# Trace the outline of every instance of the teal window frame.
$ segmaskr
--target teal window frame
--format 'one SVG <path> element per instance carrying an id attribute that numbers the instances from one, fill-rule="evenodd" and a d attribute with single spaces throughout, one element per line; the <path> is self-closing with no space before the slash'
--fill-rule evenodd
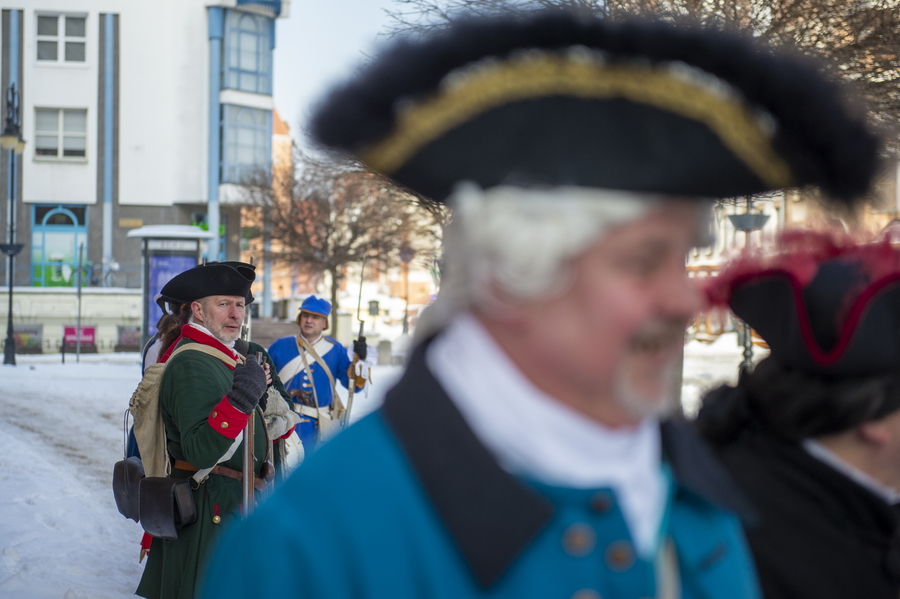
<path id="1" fill-rule="evenodd" d="M 257 108 L 230 104 L 223 104 L 221 108 L 221 124 L 222 134 L 220 183 L 241 184 L 246 177 L 261 169 L 268 173 L 271 168 L 272 111 Z"/>
<path id="2" fill-rule="evenodd" d="M 265 95 L 272 95 L 272 77 L 274 38 L 274 19 L 260 15 L 238 10 L 227 10 L 224 36 L 224 58 L 222 68 L 222 89 L 231 89 Z"/>
<path id="3" fill-rule="evenodd" d="M 31 208 L 31 259 L 30 284 L 35 287 L 71 287 L 76 285 L 79 245 L 84 242 L 83 266 L 88 267 L 86 259 L 88 248 L 88 207 L 81 205 L 33 204 Z M 67 256 L 64 250 L 60 259 L 50 259 L 48 245 L 56 248 L 66 245 L 65 236 L 71 236 L 71 253 Z M 61 224 L 53 223 L 61 217 L 68 218 L 71 224 Z M 78 215 L 72 209 L 84 212 L 80 223 Z M 48 208 L 39 221 L 38 212 Z M 83 285 L 89 284 L 89 276 L 83 279 Z M 65 273 L 71 274 L 67 280 Z"/>

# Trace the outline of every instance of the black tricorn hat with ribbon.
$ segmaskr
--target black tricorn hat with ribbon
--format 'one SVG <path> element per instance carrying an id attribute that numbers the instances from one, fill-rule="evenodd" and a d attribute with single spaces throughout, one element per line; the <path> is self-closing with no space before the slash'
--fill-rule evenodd
<path id="1" fill-rule="evenodd" d="M 750 254 L 735 261 L 717 277 L 710 279 L 707 292 L 713 305 L 727 305 L 740 318 L 749 324 L 769 345 L 772 356 L 784 366 L 827 379 L 838 379 L 895 373 L 900 369 L 900 250 L 887 241 L 860 243 L 833 235 L 810 232 L 788 232 L 783 235 L 779 251 L 771 255 Z"/>
<path id="2" fill-rule="evenodd" d="M 248 305 L 254 300 L 249 288 L 255 279 L 255 265 L 239 262 L 214 262 L 195 267 L 178 274 L 167 282 L 160 291 L 160 300 L 178 304 L 189 303 L 205 297 L 214 295 L 237 296 L 244 297 Z"/>
<path id="3" fill-rule="evenodd" d="M 687 196 L 732 197 L 795 186 L 816 185 L 830 198 L 850 204 L 866 192 L 877 169 L 879 141 L 867 128 L 863 115 L 849 107 L 839 87 L 822 76 L 814 64 L 795 55 L 777 55 L 740 34 L 639 19 L 608 21 L 551 9 L 522 17 L 460 18 L 444 30 L 421 39 L 401 40 L 365 67 L 359 75 L 326 97 L 311 120 L 311 135 L 320 145 L 349 154 L 422 196 L 442 202 L 460 181 L 469 180 L 485 188 L 501 185 L 552 187 L 570 185 Z"/>

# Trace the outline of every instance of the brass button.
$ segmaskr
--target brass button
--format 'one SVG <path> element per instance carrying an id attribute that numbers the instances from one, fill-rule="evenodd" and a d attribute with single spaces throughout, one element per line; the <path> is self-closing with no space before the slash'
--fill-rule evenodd
<path id="1" fill-rule="evenodd" d="M 593 529 L 588 525 L 584 523 L 576 523 L 569 526 L 564 532 L 562 541 L 564 550 L 571 556 L 578 557 L 586 555 L 592 551 L 596 542 L 596 535 Z"/>
<path id="2" fill-rule="evenodd" d="M 605 555 L 607 564 L 612 570 L 619 571 L 623 571 L 629 569 L 633 564 L 635 560 L 635 555 L 632 545 L 629 541 L 621 540 L 611 543 L 608 547 Z"/>
<path id="3" fill-rule="evenodd" d="M 602 599 L 601 595 L 596 590 L 587 588 L 576 591 L 572 596 L 571 599 Z"/>
<path id="4" fill-rule="evenodd" d="M 220 425 L 221 428 L 226 429 L 229 427 L 228 422 L 222 422 Z"/>
<path id="5" fill-rule="evenodd" d="M 211 416 L 213 419 L 217 418 L 218 414 L 217 411 L 213 411 L 211 415 Z"/>
<path id="6" fill-rule="evenodd" d="M 590 502 L 590 509 L 596 513 L 604 514 L 610 511 L 613 506 L 614 502 L 613 498 L 610 492 L 602 491 L 592 495 Z"/>

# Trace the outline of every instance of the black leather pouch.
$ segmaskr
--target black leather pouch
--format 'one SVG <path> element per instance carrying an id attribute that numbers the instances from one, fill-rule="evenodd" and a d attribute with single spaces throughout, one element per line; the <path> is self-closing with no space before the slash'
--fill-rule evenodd
<path id="1" fill-rule="evenodd" d="M 143 466 L 140 457 L 132 456 L 115 463 L 112 483 L 114 496 L 118 511 L 124 516 L 138 523 L 140 519 L 139 502 L 139 489 L 141 480 L 145 477 Z"/>
<path id="2" fill-rule="evenodd" d="M 190 484 L 191 479 L 179 479 L 163 477 L 149 477 L 141 480 L 139 507 L 141 517 L 140 522 L 145 531 L 155 537 L 167 540 L 174 540 L 178 538 L 176 531 L 197 521 L 197 510 Z"/>

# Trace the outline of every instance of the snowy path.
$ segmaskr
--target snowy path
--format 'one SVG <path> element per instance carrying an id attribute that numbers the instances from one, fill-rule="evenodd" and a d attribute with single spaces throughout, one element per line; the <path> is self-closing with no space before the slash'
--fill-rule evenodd
<path id="1" fill-rule="evenodd" d="M 111 491 L 112 464 L 122 456 L 122 412 L 140 377 L 137 354 L 112 356 L 116 363 L 83 361 L 79 364 L 67 364 L 32 362 L 49 357 L 17 357 L 18 366 L 0 368 L 0 505 L 4 506 L 0 519 L 0 597 L 11 599 L 101 599 L 131 596 L 143 569 L 137 562 L 141 528 L 118 514 Z"/>
<path id="2" fill-rule="evenodd" d="M 118 514 L 111 490 L 112 466 L 123 454 L 122 414 L 140 377 L 137 354 L 85 355 L 77 365 L 70 354 L 63 365 L 58 355 L 17 356 L 18 367 L 0 366 L 0 564 L 0 599 L 110 599 L 132 596 L 144 568 L 138 562 L 141 527 Z M 741 355 L 732 334 L 711 345 L 692 343 L 686 347 L 683 394 L 686 410 L 692 412 L 702 391 L 718 381 L 734 381 Z M 400 371 L 397 367 L 375 367 L 372 393 L 354 397 L 354 420 L 375 408 Z"/>

